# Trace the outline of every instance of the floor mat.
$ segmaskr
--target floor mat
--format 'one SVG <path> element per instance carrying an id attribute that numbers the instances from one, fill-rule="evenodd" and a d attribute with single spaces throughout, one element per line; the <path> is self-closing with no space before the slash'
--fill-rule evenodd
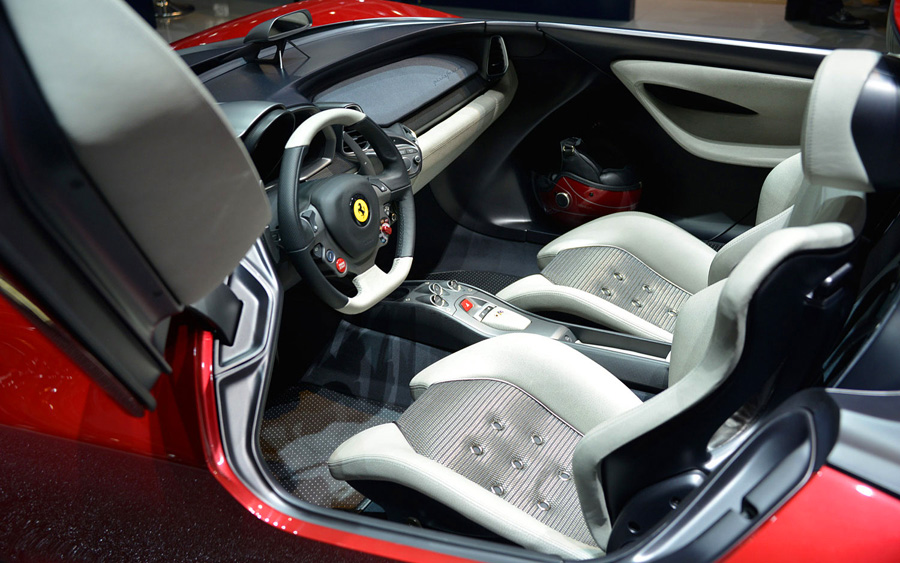
<path id="1" fill-rule="evenodd" d="M 416 373 L 450 353 L 412 341 L 359 327 L 342 320 L 337 326 L 331 340 L 305 370 L 298 383 L 277 392 L 270 392 L 261 429 L 260 438 L 263 457 L 270 470 L 282 486 L 300 499 L 321 506 L 346 510 L 355 510 L 365 498 L 347 484 L 332 478 L 326 464 L 328 457 L 343 441 L 368 428 L 396 420 L 412 402 L 408 383 Z"/>
<path id="2" fill-rule="evenodd" d="M 302 500 L 324 507 L 354 511 L 365 498 L 346 483 L 331 477 L 326 462 L 331 453 L 345 440 L 370 427 L 394 421 L 400 416 L 401 410 L 378 402 L 349 396 L 313 385 L 302 384 L 282 394 L 275 403 L 267 406 L 261 429 L 260 439 L 263 456 L 272 473 L 283 487 Z"/>
<path id="3" fill-rule="evenodd" d="M 496 294 L 500 291 L 520 278 L 512 275 L 489 271 L 454 270 L 452 271 L 433 272 L 426 277 L 427 280 L 456 280 L 461 283 L 476 287 L 491 294 Z"/>

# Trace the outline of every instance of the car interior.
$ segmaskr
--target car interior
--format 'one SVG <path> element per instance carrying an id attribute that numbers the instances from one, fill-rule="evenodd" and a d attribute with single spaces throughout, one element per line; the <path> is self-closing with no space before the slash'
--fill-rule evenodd
<path id="1" fill-rule="evenodd" d="M 0 17 L 2 160 L 2 264 L 65 327 L 62 335 L 87 350 L 80 359 L 126 410 L 138 414 L 155 405 L 151 387 L 169 368 L 164 347 L 184 318 L 201 323 L 217 338 L 213 370 L 220 430 L 228 463 L 244 484 L 272 507 L 310 522 L 483 560 L 652 559 L 662 553 L 716 557 L 763 519 L 807 476 L 816 456 L 814 427 L 777 418 L 807 388 L 894 389 L 898 376 L 856 369 L 897 303 L 900 124 L 900 60 L 877 52 L 821 49 L 568 24 L 446 19 L 375 20 L 316 27 L 305 11 L 262 24 L 247 37 L 174 52 L 121 2 L 1 1 Z M 93 29 L 89 42 L 78 32 L 81 24 Z"/>

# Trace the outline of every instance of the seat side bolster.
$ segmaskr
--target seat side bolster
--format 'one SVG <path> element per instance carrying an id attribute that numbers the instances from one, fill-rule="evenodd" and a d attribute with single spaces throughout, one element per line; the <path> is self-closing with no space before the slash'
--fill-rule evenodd
<path id="1" fill-rule="evenodd" d="M 683 229 L 661 218 L 641 212 L 622 212 L 597 219 L 574 229 L 552 241 L 540 250 L 537 257 L 538 264 L 542 269 L 562 250 L 586 246 L 615 246 L 631 253 L 672 282 L 690 292 L 694 293 L 705 287 L 710 265 L 716 253 L 707 245 Z"/>
<path id="2" fill-rule="evenodd" d="M 673 341 L 671 333 L 597 296 L 582 290 L 554 284 L 541 274 L 535 274 L 516 281 L 499 292 L 496 296 L 518 307 L 531 311 L 539 311 L 548 310 L 570 314 L 587 319 L 619 331 L 638 336 L 669 342 Z"/>
<path id="3" fill-rule="evenodd" d="M 488 529 L 528 548 L 557 555 L 564 558 L 587 559 L 605 555 L 602 550 L 576 541 L 563 535 L 526 514 L 506 501 L 442 465 L 416 453 L 395 424 L 385 424 L 368 429 L 354 436 L 337 448 L 328 461 L 329 470 L 335 478 L 347 481 L 362 480 L 391 481 L 413 489 L 438 501 Z"/>
<path id="4" fill-rule="evenodd" d="M 711 285 L 728 277 L 736 266 L 753 248 L 757 244 L 769 234 L 787 226 L 790 220 L 794 206 L 792 205 L 780 213 L 746 231 L 723 246 L 716 255 L 711 264 L 708 275 L 708 284 Z"/>
<path id="5" fill-rule="evenodd" d="M 618 379 L 604 368 L 563 343 L 538 335 L 519 333 L 496 337 L 468 347 L 428 367 L 413 378 L 410 384 L 414 397 L 420 396 L 430 385 L 448 381 L 475 379 L 496 379 L 516 386 L 533 397 L 564 421 L 583 434 L 601 422 L 640 405 L 641 401 Z M 593 405 L 591 409 L 579 408 L 585 404 Z"/>

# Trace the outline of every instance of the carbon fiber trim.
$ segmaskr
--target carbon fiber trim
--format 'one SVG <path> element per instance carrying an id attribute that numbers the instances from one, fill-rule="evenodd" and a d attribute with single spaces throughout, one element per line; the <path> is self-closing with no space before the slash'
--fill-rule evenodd
<path id="1" fill-rule="evenodd" d="M 435 383 L 396 421 L 401 431 L 416 452 L 445 466 L 499 496 L 537 520 L 562 534 L 589 545 L 596 545 L 585 523 L 572 476 L 571 461 L 574 450 L 582 435 L 524 391 L 506 382 L 484 379 Z"/>
<path id="2" fill-rule="evenodd" d="M 542 275 L 555 284 L 581 290 L 601 298 L 669 332 L 673 331 L 678 311 L 692 294 L 669 281 L 627 251 L 613 246 L 597 246 L 568 249 L 559 252 L 543 270 Z"/>

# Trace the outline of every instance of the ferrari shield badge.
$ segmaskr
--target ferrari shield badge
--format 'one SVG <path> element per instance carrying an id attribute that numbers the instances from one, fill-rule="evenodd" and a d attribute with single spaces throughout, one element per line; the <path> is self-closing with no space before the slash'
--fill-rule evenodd
<path id="1" fill-rule="evenodd" d="M 367 222 L 369 215 L 369 208 L 365 200 L 361 197 L 356 196 L 351 203 L 352 207 L 352 212 L 354 217 L 361 226 Z"/>

